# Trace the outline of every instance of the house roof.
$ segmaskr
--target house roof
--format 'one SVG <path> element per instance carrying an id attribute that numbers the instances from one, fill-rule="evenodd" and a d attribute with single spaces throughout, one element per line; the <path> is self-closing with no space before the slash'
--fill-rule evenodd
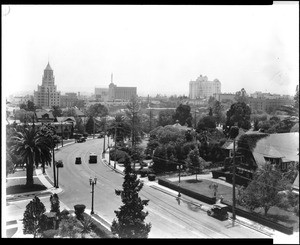
<path id="1" fill-rule="evenodd" d="M 44 117 L 47 113 L 49 117 L 49 119 L 54 119 L 54 117 L 52 113 L 53 112 L 42 111 L 38 111 L 35 113 L 37 118 L 39 119 L 43 119 L 43 115 Z"/>
<path id="2" fill-rule="evenodd" d="M 80 117 L 84 117 L 85 115 L 83 112 L 76 108 L 74 108 L 75 110 L 76 115 Z"/>
<path id="3" fill-rule="evenodd" d="M 299 148 L 299 132 L 295 132 L 293 133 L 287 133 L 271 134 L 257 141 L 255 148 L 253 149 L 254 157 L 257 157 L 257 155 L 261 155 L 263 157 L 282 158 L 283 161 L 292 161 L 299 162 L 299 154 L 298 156 Z"/>
<path id="4" fill-rule="evenodd" d="M 74 117 L 72 116 L 68 117 L 56 117 L 57 121 L 58 122 L 73 121 L 75 122 L 76 121 Z"/>
<path id="5" fill-rule="evenodd" d="M 222 145 L 222 147 L 220 148 L 228 150 L 233 150 L 233 140 L 229 139 Z M 237 137 L 234 139 L 237 140 L 243 135 L 246 133 L 243 129 L 239 128 L 239 133 Z"/>

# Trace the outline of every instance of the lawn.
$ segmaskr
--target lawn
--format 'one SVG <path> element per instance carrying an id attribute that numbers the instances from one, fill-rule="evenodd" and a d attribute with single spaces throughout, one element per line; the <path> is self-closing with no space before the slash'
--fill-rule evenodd
<path id="1" fill-rule="evenodd" d="M 40 191 L 48 189 L 41 183 L 41 182 L 37 176 L 35 176 L 34 179 L 34 184 L 31 186 L 30 187 L 26 186 L 26 178 L 9 179 L 6 183 L 6 193 L 7 195 L 18 194 L 28 192 Z"/>
<path id="2" fill-rule="evenodd" d="M 281 209 L 277 207 L 271 207 L 266 216 L 265 217 L 273 221 L 283 224 L 287 226 L 293 226 L 294 231 L 299 231 L 299 217 L 292 212 Z M 183 188 L 185 188 L 209 197 L 213 197 L 214 195 L 213 189 L 210 189 L 209 186 L 214 182 L 209 180 L 203 179 L 190 179 L 186 180 L 181 180 L 180 185 Z M 217 200 L 222 194 L 225 201 L 232 202 L 232 188 L 229 186 L 218 184 Z M 264 215 L 263 208 L 255 209 L 255 212 Z M 178 184 L 178 181 L 172 181 L 173 183 Z"/>

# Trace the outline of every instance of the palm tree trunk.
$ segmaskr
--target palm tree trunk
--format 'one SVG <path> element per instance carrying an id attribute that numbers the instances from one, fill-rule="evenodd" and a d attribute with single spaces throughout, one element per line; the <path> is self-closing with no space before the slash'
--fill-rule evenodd
<path id="1" fill-rule="evenodd" d="M 32 157 L 29 157 L 27 161 L 26 168 L 26 186 L 32 186 L 34 184 L 33 177 L 33 162 Z"/>

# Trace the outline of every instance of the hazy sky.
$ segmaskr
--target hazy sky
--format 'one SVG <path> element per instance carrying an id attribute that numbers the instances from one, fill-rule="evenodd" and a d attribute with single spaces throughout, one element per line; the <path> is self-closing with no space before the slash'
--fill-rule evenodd
<path id="1" fill-rule="evenodd" d="M 62 92 L 94 92 L 95 87 L 108 87 L 112 72 L 116 86 L 136 86 L 138 95 L 174 94 L 181 95 L 189 95 L 189 81 L 197 79 L 200 75 L 207 76 L 209 80 L 220 79 L 222 92 L 235 92 L 244 87 L 249 94 L 258 91 L 294 95 L 299 80 L 299 3 L 295 0 L 292 4 L 284 2 L 270 6 L 241 6 L 167 5 L 163 6 L 139 5 L 2 5 L 2 90 L 6 95 L 24 90 L 33 93 L 42 82 L 43 71 L 49 61 L 54 72 L 57 89 Z"/>

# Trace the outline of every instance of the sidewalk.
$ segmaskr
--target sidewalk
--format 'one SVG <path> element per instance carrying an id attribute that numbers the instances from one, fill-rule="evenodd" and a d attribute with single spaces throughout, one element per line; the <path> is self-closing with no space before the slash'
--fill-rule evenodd
<path id="1" fill-rule="evenodd" d="M 299 244 L 299 232 L 294 232 L 293 235 L 288 235 L 278 231 L 262 225 L 258 223 L 240 216 L 236 215 L 236 219 L 235 224 L 238 225 L 242 225 L 250 228 L 265 234 L 273 238 L 274 244 Z M 155 189 L 166 193 L 166 194 L 174 196 L 174 197 L 193 204 L 198 206 L 202 210 L 206 212 L 213 205 L 205 204 L 201 204 L 198 200 L 192 201 L 187 199 L 182 196 L 178 198 L 178 192 L 158 184 L 157 181 L 150 181 L 146 178 L 139 178 L 143 183 Z M 116 163 L 116 168 L 114 168 L 114 161 L 111 160 L 109 165 L 109 155 L 107 151 L 102 159 L 103 163 L 115 171 L 123 175 L 124 175 L 124 167 Z M 207 174 L 196 175 L 198 179 L 207 179 L 214 182 L 232 187 L 232 185 L 224 180 L 220 179 L 213 179 L 211 173 Z M 195 176 L 182 176 L 181 179 L 184 180 L 191 179 L 195 179 Z M 171 181 L 177 181 L 179 177 L 173 177 L 168 179 Z"/>

